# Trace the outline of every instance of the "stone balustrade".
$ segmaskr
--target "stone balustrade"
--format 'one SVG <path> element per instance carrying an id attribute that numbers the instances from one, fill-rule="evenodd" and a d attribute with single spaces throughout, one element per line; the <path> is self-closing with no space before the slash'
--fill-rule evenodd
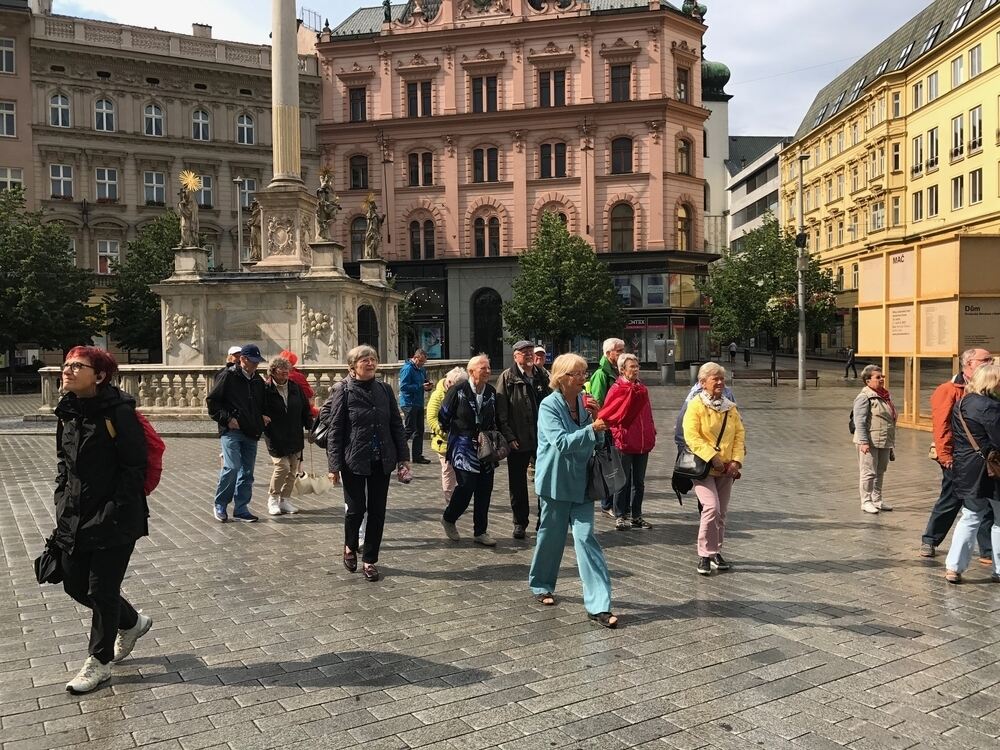
<path id="1" fill-rule="evenodd" d="M 119 367 L 118 386 L 136 398 L 138 408 L 149 417 L 207 419 L 206 398 L 214 382 L 215 375 L 220 371 L 220 367 L 145 365 L 123 365 Z M 319 407 L 324 403 L 330 392 L 347 374 L 347 365 L 333 365 L 313 366 L 305 365 L 297 368 L 304 374 L 315 393 L 314 403 Z M 46 367 L 38 370 L 41 381 L 42 399 L 39 414 L 51 414 L 61 395 L 61 370 L 57 367 Z M 436 360 L 427 362 L 426 369 L 431 381 L 437 381 L 455 366 L 464 366 L 467 362 L 455 360 Z M 403 362 L 379 365 L 378 375 L 398 393 L 399 374 Z"/>

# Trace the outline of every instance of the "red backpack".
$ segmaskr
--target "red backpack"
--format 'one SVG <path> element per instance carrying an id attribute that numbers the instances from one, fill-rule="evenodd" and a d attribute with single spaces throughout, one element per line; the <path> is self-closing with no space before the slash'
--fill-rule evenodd
<path id="1" fill-rule="evenodd" d="M 147 450 L 147 464 L 143 487 L 144 496 L 149 496 L 159 484 L 163 468 L 163 455 L 165 451 L 165 443 L 148 420 L 140 411 L 136 410 L 135 414 L 144 434 Z M 110 418 L 105 418 L 106 426 L 112 439 L 116 439 L 117 433 Z"/>

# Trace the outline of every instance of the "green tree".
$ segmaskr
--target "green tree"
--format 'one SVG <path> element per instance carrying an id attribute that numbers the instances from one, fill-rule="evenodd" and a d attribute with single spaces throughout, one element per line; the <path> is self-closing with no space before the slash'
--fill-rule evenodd
<path id="1" fill-rule="evenodd" d="M 173 271 L 174 255 L 173 248 L 180 244 L 179 219 L 171 210 L 141 229 L 136 239 L 128 244 L 124 260 L 113 265 L 114 278 L 111 291 L 106 300 L 109 335 L 125 350 L 148 350 L 151 362 L 162 362 L 161 299 L 150 290 L 150 285 L 157 284 L 171 275 Z"/>
<path id="2" fill-rule="evenodd" d="M 624 316 L 607 266 L 598 259 L 592 247 L 581 238 L 570 234 L 556 215 L 546 212 L 542 217 L 531 248 L 519 257 L 519 273 L 513 282 L 512 299 L 503 305 L 503 315 L 510 342 L 523 338 L 553 340 L 558 352 L 567 352 L 573 336 L 582 334 L 598 339 L 620 334 L 624 326 Z"/>
<path id="3" fill-rule="evenodd" d="M 89 305 L 93 289 L 93 278 L 90 272 L 77 268 L 69 236 L 60 222 L 45 223 L 41 212 L 27 212 L 23 190 L 16 188 L 0 192 L 0 350 L 7 354 L 9 367 L 13 367 L 14 355 L 18 344 L 33 344 L 46 349 L 68 349 L 77 344 L 89 344 L 100 327 L 99 308 Z"/>
<path id="4" fill-rule="evenodd" d="M 769 339 L 774 370 L 778 337 L 795 335 L 798 327 L 797 276 L 797 250 L 792 233 L 782 229 L 773 214 L 766 214 L 764 224 L 743 236 L 743 250 L 729 254 L 711 266 L 707 277 L 698 283 L 699 290 L 708 297 L 712 338 L 721 343 L 766 333 Z M 836 309 L 835 284 L 830 272 L 821 268 L 817 257 L 806 250 L 805 288 L 807 333 L 828 332 L 833 330 Z"/>

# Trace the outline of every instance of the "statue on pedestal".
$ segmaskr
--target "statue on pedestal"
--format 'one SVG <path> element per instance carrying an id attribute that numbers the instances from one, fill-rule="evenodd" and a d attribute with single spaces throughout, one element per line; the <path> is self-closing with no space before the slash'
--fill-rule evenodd
<path id="1" fill-rule="evenodd" d="M 369 194 L 365 204 L 366 208 L 366 217 L 367 223 L 365 236 L 364 253 L 363 257 L 365 260 L 380 259 L 379 249 L 381 244 L 381 227 L 385 219 L 385 215 L 379 215 L 377 205 L 372 194 Z"/>
<path id="2" fill-rule="evenodd" d="M 327 172 L 323 172 L 320 178 L 320 186 L 316 193 L 318 201 L 316 215 L 319 239 L 331 241 L 329 225 L 336 220 L 336 216 L 341 208 L 338 196 L 334 195 L 332 187 L 332 176 Z"/>
<path id="3" fill-rule="evenodd" d="M 254 199 L 249 208 L 249 213 L 250 217 L 247 224 L 250 236 L 248 262 L 259 262 L 262 258 L 262 210 L 260 204 Z"/>
<path id="4" fill-rule="evenodd" d="M 184 170 L 180 175 L 181 188 L 178 194 L 179 198 L 178 207 L 181 237 L 180 246 L 184 248 L 193 247 L 199 247 L 199 229 L 198 206 L 193 194 L 202 190 L 202 182 L 200 176 L 189 170 Z"/>

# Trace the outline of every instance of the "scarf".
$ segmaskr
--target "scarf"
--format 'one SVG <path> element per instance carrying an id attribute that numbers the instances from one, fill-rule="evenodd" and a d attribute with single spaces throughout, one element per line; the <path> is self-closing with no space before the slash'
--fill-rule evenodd
<path id="1" fill-rule="evenodd" d="M 888 406 L 894 422 L 897 418 L 897 413 L 894 405 L 891 400 L 891 396 L 885 387 L 872 389 L 882 401 L 883 400 Z"/>
<path id="2" fill-rule="evenodd" d="M 698 394 L 701 401 L 709 408 L 721 413 L 726 411 L 737 405 L 723 395 L 717 399 L 713 399 L 708 391 L 702 389 Z"/>

